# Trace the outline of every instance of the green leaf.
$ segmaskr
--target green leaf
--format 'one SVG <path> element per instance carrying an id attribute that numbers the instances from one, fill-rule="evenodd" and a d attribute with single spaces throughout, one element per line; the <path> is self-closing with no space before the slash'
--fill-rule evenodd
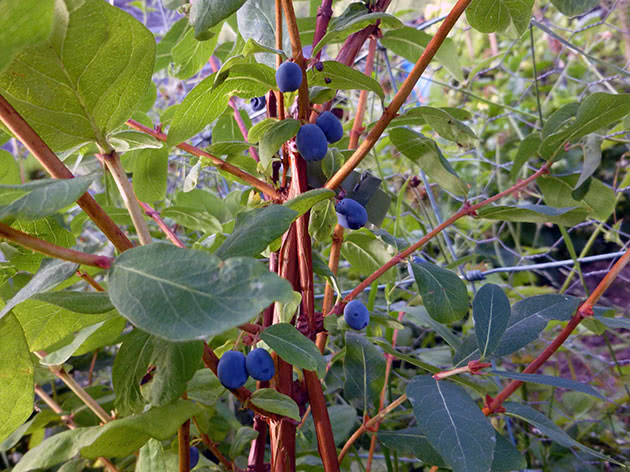
<path id="1" fill-rule="evenodd" d="M 246 447 L 250 445 L 252 441 L 258 437 L 258 432 L 252 428 L 247 426 L 242 426 L 237 430 L 235 435 L 230 445 L 229 456 L 234 458 L 243 452 Z"/>
<path id="2" fill-rule="evenodd" d="M 462 280 L 453 272 L 427 262 L 410 264 L 415 281 L 418 286 L 423 303 L 430 316 L 438 322 L 446 324 L 462 319 L 468 313 L 468 295 L 466 286 Z"/>
<path id="3" fill-rule="evenodd" d="M 571 174 L 573 175 L 559 177 L 551 176 L 543 176 L 537 179 L 536 183 L 542 192 L 544 197 L 545 203 L 553 207 L 582 207 L 589 211 L 593 217 L 605 222 L 615 209 L 615 192 L 613 189 L 597 179 L 591 178 L 587 192 L 580 201 L 573 198 L 573 189 L 578 179 L 578 174 Z"/>
<path id="4" fill-rule="evenodd" d="M 260 152 L 259 154 L 261 163 L 265 169 L 268 169 L 274 154 L 278 151 L 283 144 L 296 135 L 300 127 L 300 121 L 289 118 L 287 119 L 273 122 L 271 126 L 267 130 L 260 140 L 259 148 Z"/>
<path id="5" fill-rule="evenodd" d="M 179 225 L 191 231 L 201 231 L 208 234 L 214 234 L 222 232 L 223 227 L 217 218 L 211 214 L 205 211 L 198 211 L 197 209 L 178 206 L 173 206 L 162 211 L 162 217 L 172 219 Z"/>
<path id="6" fill-rule="evenodd" d="M 87 314 L 99 314 L 108 312 L 114 309 L 107 293 L 103 292 L 81 292 L 64 290 L 60 291 L 48 292 L 35 294 L 32 299 L 48 303 L 76 313 Z"/>
<path id="7" fill-rule="evenodd" d="M 280 55 L 283 57 L 283 60 L 287 58 L 286 54 L 281 50 L 266 46 L 259 43 L 255 40 L 253 38 L 249 38 L 243 47 L 241 54 L 244 56 L 248 56 L 253 55 L 259 53 L 270 53 Z"/>
<path id="8" fill-rule="evenodd" d="M 453 349 L 457 350 L 461 343 L 457 336 L 446 326 L 437 322 L 429 316 L 425 306 L 415 306 L 413 307 L 406 307 L 402 309 L 406 314 L 406 320 L 410 321 L 419 326 L 427 327 L 434 331 L 448 343 Z"/>
<path id="9" fill-rule="evenodd" d="M 148 29 L 128 13 L 101 0 L 84 0 L 80 2 L 66 0 L 56 2 L 54 32 L 48 40 L 20 52 L 0 76 L 0 91 L 53 150 L 62 151 L 90 141 L 104 141 L 104 136 L 122 124 L 129 118 L 150 84 L 155 60 L 155 38 Z"/>
<path id="10" fill-rule="evenodd" d="M 207 124 L 213 121 L 225 112 L 230 97 L 234 95 L 244 98 L 252 98 L 264 95 L 271 89 L 276 87 L 274 70 L 267 66 L 260 64 L 236 64 L 227 71 L 228 76 L 223 82 L 215 86 L 214 82 L 217 74 L 213 74 L 203 80 L 194 88 L 188 94 L 177 108 L 173 117 L 169 131 L 167 143 L 172 146 L 180 143 L 200 132 Z"/>
<path id="11" fill-rule="evenodd" d="M 170 51 L 171 61 L 169 68 L 170 74 L 179 79 L 185 80 L 190 78 L 199 72 L 208 61 L 216 46 L 219 36 L 218 34 L 221 28 L 221 24 L 212 32 L 208 32 L 211 38 L 204 40 L 198 40 L 196 32 L 192 29 L 187 29 Z M 193 5 L 200 3 L 196 2 Z"/>
<path id="12" fill-rule="evenodd" d="M 335 192 L 331 190 L 323 188 L 319 188 L 305 192 L 285 202 L 284 205 L 295 211 L 300 215 L 304 214 L 317 204 L 322 201 L 331 199 L 335 194 Z"/>
<path id="13" fill-rule="evenodd" d="M 117 152 L 122 153 L 142 149 L 159 149 L 163 147 L 163 143 L 152 136 L 144 133 L 133 130 L 124 130 L 115 133 L 108 136 L 108 141 L 114 148 Z M 127 156 L 123 156 L 123 160 L 127 158 Z"/>
<path id="14" fill-rule="evenodd" d="M 355 407 L 364 411 L 378 405 L 380 395 L 385 379 L 385 362 L 383 353 L 377 348 L 362 334 L 346 331 L 345 339 L 344 373 L 345 377 L 344 386 L 344 397 Z"/>
<path id="15" fill-rule="evenodd" d="M 493 220 L 524 222 L 535 223 L 553 223 L 568 226 L 573 226 L 585 220 L 588 213 L 588 211 L 581 207 L 557 208 L 535 204 L 525 204 L 518 206 L 486 206 L 478 211 L 478 217 Z"/>
<path id="16" fill-rule="evenodd" d="M 602 156 L 602 151 L 601 146 L 603 139 L 596 135 L 590 134 L 586 136 L 584 146 L 584 164 L 578 180 L 575 186 L 576 189 L 586 182 L 594 173 L 601 164 Z"/>
<path id="17" fill-rule="evenodd" d="M 120 314 L 145 331 L 172 341 L 184 341 L 205 338 L 225 331 L 251 319 L 272 302 L 286 300 L 293 293 L 290 284 L 271 272 L 261 263 L 249 258 L 233 258 L 222 261 L 216 256 L 200 251 L 180 248 L 164 243 L 156 243 L 126 251 L 116 259 L 108 275 L 110 298 Z"/>
<path id="18" fill-rule="evenodd" d="M 510 177 L 513 181 L 516 179 L 521 169 L 530 158 L 536 155 L 542 142 L 542 138 L 540 133 L 532 133 L 524 138 L 520 143 L 511 169 L 510 170 Z"/>
<path id="19" fill-rule="evenodd" d="M 386 32 L 381 39 L 382 44 L 396 54 L 403 57 L 413 64 L 415 64 L 427 46 L 432 36 L 423 31 L 420 31 L 412 27 L 404 26 L 404 27 Z M 442 65 L 459 81 L 463 81 L 464 77 L 455 42 L 451 38 L 447 38 L 442 44 L 435 55 L 435 60 Z"/>
<path id="20" fill-rule="evenodd" d="M 167 67 L 172 60 L 171 53 L 172 49 L 180 40 L 188 30 L 188 22 L 186 18 L 182 18 L 174 23 L 166 34 L 161 39 L 157 45 L 156 52 L 155 72 L 159 71 Z"/>
<path id="21" fill-rule="evenodd" d="M 495 431 L 490 422 L 477 405 L 468 395 L 464 389 L 447 381 L 438 381 L 427 375 L 414 377 L 407 386 L 407 395 L 413 406 L 415 416 L 421 429 L 426 435 L 429 442 L 455 472 L 488 472 L 492 464 L 496 440 Z"/>
<path id="22" fill-rule="evenodd" d="M 159 149 L 141 149 L 133 152 L 133 186 L 136 196 L 140 201 L 150 203 L 164 199 L 166 195 L 167 188 L 168 166 L 168 150 L 165 146 Z"/>
<path id="23" fill-rule="evenodd" d="M 504 405 L 507 415 L 523 420 L 537 428 L 543 435 L 547 436 L 553 441 L 567 448 L 575 447 L 586 453 L 604 460 L 620 465 L 622 464 L 611 458 L 576 441 L 572 438 L 552 421 L 543 414 L 532 408 L 526 405 L 513 402 L 506 402 Z"/>
<path id="24" fill-rule="evenodd" d="M 92 353 L 96 350 L 108 346 L 119 343 L 121 334 L 127 325 L 127 321 L 122 316 L 115 316 L 104 321 L 103 325 L 90 336 L 85 341 L 74 353 L 75 356 L 80 356 L 88 353 Z"/>
<path id="25" fill-rule="evenodd" d="M 488 33 L 497 32 L 502 33 L 512 39 L 517 39 L 528 27 L 532 12 L 534 0 L 473 0 L 465 13 L 470 26 L 483 33 Z"/>
<path id="26" fill-rule="evenodd" d="M 387 262 L 391 257 L 391 248 L 381 240 L 368 231 L 362 232 L 353 231 L 349 233 L 344 239 L 341 250 L 342 257 L 351 263 L 352 270 L 363 276 L 368 276 L 377 270 Z M 393 281 L 396 274 L 392 271 L 388 271 L 377 280 L 388 282 Z"/>
<path id="27" fill-rule="evenodd" d="M 325 374 L 326 368 L 326 362 L 321 354 L 319 350 L 313 342 L 298 331 L 293 325 L 286 323 L 279 323 L 266 328 L 260 335 L 261 339 L 285 361 L 299 368 L 307 370 L 316 371 L 321 378 Z"/>
<path id="28" fill-rule="evenodd" d="M 16 306 L 34 295 L 51 289 L 70 277 L 76 272 L 79 264 L 52 259 L 54 260 L 47 260 L 33 278 L 8 301 L 0 312 L 0 319 Z"/>
<path id="29" fill-rule="evenodd" d="M 516 303 L 512 307 L 512 313 L 506 330 L 494 354 L 499 357 L 515 352 L 535 340 L 550 320 L 567 321 L 575 312 L 581 303 L 578 298 L 557 294 L 547 294 L 527 298 Z"/>
<path id="30" fill-rule="evenodd" d="M 162 441 L 168 440 L 187 419 L 202 412 L 203 408 L 187 400 L 178 400 L 164 407 L 154 408 L 144 413 L 112 421 L 104 425 L 86 428 L 79 428 L 55 434 L 27 452 L 13 470 L 17 472 L 25 472 L 48 468 L 66 461 L 79 454 L 89 459 L 95 459 L 100 456 L 107 457 L 125 457 L 143 446 L 148 440 L 152 438 Z"/>
<path id="31" fill-rule="evenodd" d="M 79 331 L 71 343 L 66 345 L 59 349 L 48 353 L 40 362 L 44 365 L 50 366 L 61 365 L 66 362 L 93 333 L 103 326 L 104 321 L 102 321 Z"/>
<path id="32" fill-rule="evenodd" d="M 485 284 L 477 292 L 473 301 L 473 317 L 475 325 L 475 332 L 482 358 L 492 354 L 499 344 L 501 337 L 507 328 L 511 313 L 510 303 L 507 297 L 503 291 L 498 285 L 492 284 Z"/>
<path id="33" fill-rule="evenodd" d="M 291 418 L 297 421 L 301 419 L 298 406 L 292 398 L 279 392 L 272 388 L 262 388 L 255 391 L 248 400 L 248 402 L 260 408 L 269 412 L 274 413 Z"/>
<path id="34" fill-rule="evenodd" d="M 138 459 L 135 468 L 135 472 L 168 472 L 166 464 L 166 459 L 163 447 L 160 441 L 153 439 L 149 439 L 149 441 L 140 449 Z"/>
<path id="35" fill-rule="evenodd" d="M 0 381 L 2 385 L 0 392 L 0 442 L 4 441 L 12 432 L 28 419 L 33 410 L 33 404 L 34 366 L 22 328 L 16 317 L 11 314 L 0 320 L 0 364 Z"/>
<path id="36" fill-rule="evenodd" d="M 191 4 L 189 21 L 194 28 L 195 36 L 198 40 L 202 40 L 207 39 L 207 34 L 208 30 L 233 14 L 245 3 L 245 0 L 227 0 L 218 2 L 214 0 L 199 0 Z"/>
<path id="37" fill-rule="evenodd" d="M 572 17 L 580 15 L 585 13 L 591 10 L 599 4 L 598 0 L 551 0 L 552 4 L 562 13 L 567 16 Z"/>
<path id="38" fill-rule="evenodd" d="M 20 176 L 20 172 L 19 167 L 15 159 L 12 154 L 7 151 L 0 149 L 0 184 L 7 185 L 18 185 L 21 181 Z"/>
<path id="39" fill-rule="evenodd" d="M 400 454 L 414 456 L 427 465 L 443 467 L 446 465 L 442 458 L 431 445 L 420 427 L 412 427 L 410 428 L 401 429 L 390 431 L 385 431 L 381 429 L 378 432 L 378 439 L 388 448 L 396 451 Z"/>
<path id="40" fill-rule="evenodd" d="M 527 468 L 527 461 L 525 455 L 520 452 L 510 441 L 497 432 L 495 430 L 496 443 L 492 465 L 491 472 L 512 472 L 516 470 L 521 470 Z"/>
<path id="41" fill-rule="evenodd" d="M 383 30 L 388 29 L 395 29 L 403 27 L 403 23 L 394 16 L 383 12 L 370 12 L 364 3 L 356 2 L 350 4 L 342 14 L 332 19 L 329 24 L 326 33 L 317 44 L 311 53 L 314 55 L 323 48 L 326 44 L 346 38 L 350 35 L 369 26 L 378 22 L 379 27 Z"/>
<path id="42" fill-rule="evenodd" d="M 280 237 L 297 217 L 298 213 L 290 208 L 280 205 L 271 205 L 264 208 L 258 208 L 246 212 L 242 212 L 237 215 L 234 231 L 226 239 L 216 252 L 217 256 L 223 259 L 240 256 L 256 256 L 266 248 L 268 244 Z"/>
<path id="43" fill-rule="evenodd" d="M 123 415 L 141 412 L 145 404 L 145 400 L 154 406 L 161 406 L 167 404 L 180 397 L 186 389 L 187 384 L 192 378 L 199 365 L 203 350 L 203 346 L 201 342 L 174 343 L 168 342 L 137 329 L 126 336 L 115 359 L 112 372 L 112 379 L 116 395 L 116 409 Z M 149 366 L 155 367 L 150 379 L 141 386 L 141 381 L 146 374 Z"/>
<path id="44" fill-rule="evenodd" d="M 466 195 L 468 192 L 468 188 L 465 184 L 457 175 L 454 170 L 442 154 L 436 143 L 432 140 L 407 128 L 400 127 L 389 130 L 389 138 L 397 149 L 401 153 L 415 163 L 443 188 L 448 191 L 456 195 Z"/>
<path id="45" fill-rule="evenodd" d="M 616 318 L 594 315 L 594 319 L 604 324 L 606 327 L 614 329 L 630 329 L 630 319 L 620 318 Z"/>
<path id="46" fill-rule="evenodd" d="M 10 62 L 14 55 L 26 47 L 46 40 L 52 31 L 55 4 L 54 0 L 3 0 L 1 5 L 2 13 L 0 20 L 0 43 L 2 47 L 0 51 L 0 73 Z"/>
<path id="47" fill-rule="evenodd" d="M 559 153 L 564 150 L 565 143 L 574 143 L 586 135 L 607 127 L 630 113 L 630 94 L 610 94 L 598 92 L 591 95 L 581 102 L 574 119 L 560 129 L 545 137 L 539 151 L 542 156 L 549 161 L 554 160 Z"/>
<path id="48" fill-rule="evenodd" d="M 458 146 L 469 149 L 473 147 L 478 139 L 474 132 L 466 125 L 462 122 L 458 120 L 449 113 L 443 109 L 423 106 L 408 111 L 404 116 L 417 116 L 422 117 L 429 126 L 443 138 L 455 142 Z"/>
<path id="49" fill-rule="evenodd" d="M 81 195 L 85 193 L 96 177 L 95 173 L 84 176 L 68 179 L 51 179 L 39 180 L 20 185 L 0 185 L 0 202 L 4 203 L 0 208 L 0 220 L 11 217 L 23 220 L 36 220 L 54 214 L 59 210 L 75 202 Z"/>
<path id="50" fill-rule="evenodd" d="M 567 127 L 574 118 L 578 111 L 580 104 L 577 102 L 571 102 L 562 106 L 551 114 L 545 122 L 542 131 L 542 136 L 543 140 L 555 133 Z"/>
<path id="51" fill-rule="evenodd" d="M 188 383 L 186 390 L 188 398 L 195 401 L 203 404 L 207 406 L 214 406 L 220 397 L 226 390 L 222 385 L 214 373 L 210 369 L 204 368 L 196 371 Z"/>
<path id="52" fill-rule="evenodd" d="M 320 86 L 340 90 L 366 90 L 371 91 L 378 95 L 383 101 L 384 97 L 384 93 L 381 86 L 377 81 L 357 70 L 335 61 L 322 61 L 323 69 L 320 71 L 313 67 L 307 71 L 307 77 L 309 86 Z"/>
<path id="53" fill-rule="evenodd" d="M 186 207 L 199 212 L 206 212 L 219 220 L 219 222 L 224 223 L 232 219 L 232 214 L 224 201 L 215 195 L 207 191 L 199 189 L 194 189 L 189 192 L 180 192 L 175 195 L 175 203 L 177 206 Z"/>
<path id="54" fill-rule="evenodd" d="M 279 120 L 275 118 L 267 118 L 262 120 L 258 123 L 249 129 L 248 134 L 248 141 L 251 143 L 258 143 L 270 129 L 273 129 L 279 122 Z"/>
<path id="55" fill-rule="evenodd" d="M 328 200 L 322 201 L 314 205 L 311 212 L 309 222 L 309 233 L 316 241 L 323 242 L 328 242 L 337 221 L 337 219 L 334 202 L 330 199 Z"/>
<path id="56" fill-rule="evenodd" d="M 609 401 L 605 397 L 594 388 L 587 384 L 564 378 L 555 376 L 510 372 L 495 370 L 490 370 L 488 373 L 511 379 L 558 387 L 564 389 L 578 391 L 598 398 L 604 401 Z"/>

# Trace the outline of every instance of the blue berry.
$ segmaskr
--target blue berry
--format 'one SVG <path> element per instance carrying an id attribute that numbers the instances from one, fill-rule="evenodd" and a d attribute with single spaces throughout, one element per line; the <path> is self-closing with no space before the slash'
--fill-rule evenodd
<path id="1" fill-rule="evenodd" d="M 248 375 L 246 367 L 246 358 L 240 351 L 226 351 L 218 362 L 217 375 L 220 381 L 226 388 L 235 389 L 243 386 L 246 382 L 248 378 Z"/>
<path id="2" fill-rule="evenodd" d="M 270 354 L 264 348 L 255 348 L 247 355 L 246 362 L 247 373 L 253 378 L 260 381 L 268 381 L 272 379 L 275 374 L 275 367 L 274 362 Z"/>
<path id="3" fill-rule="evenodd" d="M 280 91 L 283 92 L 292 92 L 298 90 L 302 82 L 302 69 L 296 63 L 290 62 L 283 62 L 276 71 L 276 82 Z"/>
<path id="4" fill-rule="evenodd" d="M 345 228 L 355 230 L 361 228 L 366 224 L 368 216 L 365 207 L 353 199 L 347 198 L 343 198 L 336 206 L 336 210 L 339 224 Z"/>
<path id="5" fill-rule="evenodd" d="M 337 117 L 333 113 L 329 111 L 325 111 L 324 113 L 320 114 L 316 121 L 316 125 L 320 127 L 324 133 L 328 142 L 330 143 L 334 143 L 340 140 L 343 136 L 343 128 L 341 123 Z"/>
<path id="6" fill-rule="evenodd" d="M 296 141 L 298 150 L 304 159 L 308 161 L 319 161 L 324 158 L 328 150 L 328 146 L 325 134 L 316 124 L 305 124 L 298 130 Z"/>
<path id="7" fill-rule="evenodd" d="M 344 309 L 344 318 L 347 324 L 353 329 L 358 330 L 362 330 L 368 325 L 370 317 L 369 312 L 365 305 L 359 300 L 353 300 L 346 305 Z"/>
<path id="8" fill-rule="evenodd" d="M 266 105 L 266 99 L 265 95 L 260 97 L 256 97 L 251 99 L 250 101 L 250 105 L 253 111 L 257 112 L 258 111 L 262 110 Z"/>
<path id="9" fill-rule="evenodd" d="M 193 447 L 190 448 L 190 469 L 192 469 L 198 464 L 199 458 L 199 452 L 197 448 L 193 446 Z"/>

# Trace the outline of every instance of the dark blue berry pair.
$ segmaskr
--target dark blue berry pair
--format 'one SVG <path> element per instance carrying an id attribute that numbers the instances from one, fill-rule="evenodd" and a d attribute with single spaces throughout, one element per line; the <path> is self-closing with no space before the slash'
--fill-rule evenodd
<path id="1" fill-rule="evenodd" d="M 238 351 L 226 351 L 218 362 L 217 375 L 223 386 L 230 389 L 240 388 L 246 383 L 249 376 L 260 381 L 269 381 L 275 374 L 275 365 L 271 355 L 264 349 L 258 348 L 251 351 L 246 358 L 244 354 Z"/>

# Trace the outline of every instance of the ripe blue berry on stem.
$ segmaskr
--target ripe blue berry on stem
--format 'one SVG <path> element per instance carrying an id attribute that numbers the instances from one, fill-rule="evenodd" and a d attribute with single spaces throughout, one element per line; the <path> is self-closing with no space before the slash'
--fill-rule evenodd
<path id="1" fill-rule="evenodd" d="M 344 318 L 347 324 L 353 329 L 358 330 L 362 330 L 368 325 L 370 317 L 367 307 L 359 300 L 353 300 L 346 305 L 344 309 Z"/>
<path id="2" fill-rule="evenodd" d="M 343 136 L 343 129 L 342 125 L 340 121 L 331 111 L 326 111 L 319 115 L 316 121 L 316 125 L 320 127 L 324 133 L 328 142 L 330 143 L 334 143 L 340 140 Z"/>
<path id="3" fill-rule="evenodd" d="M 338 219 L 338 223 L 345 228 L 354 230 L 359 229 L 365 225 L 367 221 L 367 212 L 364 206 L 352 199 L 348 198 L 343 198 L 335 207 Z"/>
<path id="4" fill-rule="evenodd" d="M 248 378 L 248 375 L 246 367 L 246 358 L 240 351 L 226 351 L 218 362 L 217 375 L 220 381 L 226 388 L 235 389 L 243 386 L 246 382 Z"/>
<path id="5" fill-rule="evenodd" d="M 190 469 L 192 469 L 198 464 L 199 458 L 199 452 L 197 448 L 193 446 L 193 447 L 190 448 Z"/>
<path id="6" fill-rule="evenodd" d="M 325 134 L 316 124 L 306 124 L 301 127 L 297 133 L 296 142 L 298 150 L 304 159 L 308 161 L 319 161 L 324 158 L 328 150 L 328 146 Z"/>
<path id="7" fill-rule="evenodd" d="M 274 362 L 270 354 L 264 348 L 257 348 L 248 353 L 246 360 L 246 367 L 249 375 L 256 380 L 263 381 L 268 381 L 272 379 L 275 374 L 275 367 Z"/>
<path id="8" fill-rule="evenodd" d="M 283 62 L 278 68 L 275 76 L 278 87 L 281 92 L 292 92 L 298 90 L 302 82 L 302 70 L 298 64 L 291 62 Z"/>
<path id="9" fill-rule="evenodd" d="M 253 111 L 259 111 L 266 107 L 266 99 L 265 95 L 260 97 L 255 97 L 250 100 L 250 105 Z"/>

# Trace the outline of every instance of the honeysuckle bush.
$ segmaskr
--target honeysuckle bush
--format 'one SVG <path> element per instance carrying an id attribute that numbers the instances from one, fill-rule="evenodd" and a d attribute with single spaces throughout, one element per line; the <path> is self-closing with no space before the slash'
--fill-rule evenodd
<path id="1" fill-rule="evenodd" d="M 628 465 L 627 409 L 628 303 L 628 153 L 629 93 L 628 3 L 460 0 L 455 5 L 403 3 L 269 0 L 173 0 L 124 2 L 97 0 L 0 0 L 0 254 L 0 449 L 3 467 L 18 472 L 40 470 L 189 471 L 192 446 L 202 452 L 195 470 L 452 470 L 456 471 L 615 470 Z M 275 361 L 275 377 L 228 391 L 216 377 L 218 361 L 227 350 L 247 351 L 266 348 Z M 328 109 L 341 119 L 345 132 L 321 161 L 305 162 L 294 141 L 299 129 Z M 351 197 L 367 209 L 368 225 L 352 232 L 336 224 L 335 201 Z M 274 70 L 288 60 L 300 65 L 304 76 L 298 92 L 279 93 Z M 370 311 L 368 328 L 353 331 L 340 315 L 351 300 L 361 300 Z M 567 259 L 562 269 L 483 271 Z M 603 256 L 593 278 L 577 258 Z"/>

